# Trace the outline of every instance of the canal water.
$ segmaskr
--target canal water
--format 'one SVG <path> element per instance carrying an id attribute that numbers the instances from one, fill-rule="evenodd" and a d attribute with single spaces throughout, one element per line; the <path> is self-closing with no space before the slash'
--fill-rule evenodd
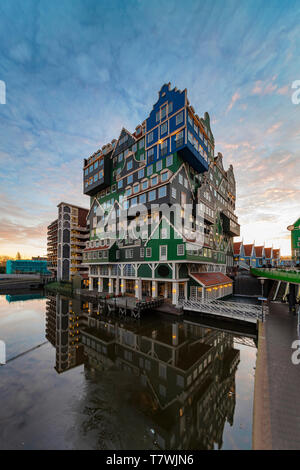
<path id="1" fill-rule="evenodd" d="M 139 320 L 110 315 L 100 309 L 98 305 L 58 295 L 43 296 L 38 294 L 0 296 L 0 339 L 6 343 L 6 365 L 0 366 L 0 449 L 101 449 L 110 450 L 143 449 L 250 449 L 252 442 L 252 417 L 256 348 L 252 335 L 235 333 L 203 325 L 198 317 L 169 318 L 146 314 Z"/>

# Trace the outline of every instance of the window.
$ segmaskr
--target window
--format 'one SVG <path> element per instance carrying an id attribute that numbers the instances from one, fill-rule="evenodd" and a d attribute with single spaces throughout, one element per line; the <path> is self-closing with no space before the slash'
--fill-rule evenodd
<path id="1" fill-rule="evenodd" d="M 185 192 L 181 192 L 181 204 L 183 207 L 186 203 L 186 194 Z"/>
<path id="2" fill-rule="evenodd" d="M 98 162 L 97 160 L 94 164 L 94 169 L 97 169 L 98 167 Z"/>
<path id="3" fill-rule="evenodd" d="M 167 260 L 167 245 L 160 245 L 160 260 Z"/>
<path id="4" fill-rule="evenodd" d="M 173 186 L 171 192 L 172 198 L 176 199 L 177 195 L 176 187 L 175 189 Z"/>
<path id="5" fill-rule="evenodd" d="M 131 170 L 133 166 L 133 164 L 132 160 L 131 160 L 127 162 L 127 171 Z"/>
<path id="6" fill-rule="evenodd" d="M 166 379 L 167 377 L 167 366 L 165 364 L 161 363 L 159 363 L 159 377 L 164 378 L 162 379 Z"/>
<path id="7" fill-rule="evenodd" d="M 149 192 L 148 201 L 150 202 L 156 199 L 156 190 L 151 191 Z"/>
<path id="8" fill-rule="evenodd" d="M 168 107 L 168 114 L 170 115 L 173 111 L 173 103 L 171 102 L 169 102 Z"/>
<path id="9" fill-rule="evenodd" d="M 132 147 L 132 151 L 134 154 L 137 150 L 137 144 L 134 144 Z"/>
<path id="10" fill-rule="evenodd" d="M 135 205 L 137 205 L 137 197 L 135 197 L 131 199 L 131 205 L 130 203 L 131 207 Z"/>
<path id="11" fill-rule="evenodd" d="M 89 172 L 91 173 L 92 172 L 94 168 L 92 164 L 89 168 Z"/>
<path id="12" fill-rule="evenodd" d="M 144 177 L 144 168 L 143 168 L 139 170 L 138 173 L 138 178 L 140 179 Z"/>
<path id="13" fill-rule="evenodd" d="M 118 189 L 121 189 L 123 186 L 123 180 L 120 180 L 118 183 Z"/>
<path id="14" fill-rule="evenodd" d="M 126 259 L 133 258 L 133 249 L 126 249 L 125 252 L 125 257 Z"/>
<path id="15" fill-rule="evenodd" d="M 184 244 L 178 244 L 177 247 L 177 255 L 180 256 L 184 255 Z"/>
<path id="16" fill-rule="evenodd" d="M 148 163 L 152 163 L 154 160 L 154 148 L 151 148 L 148 152 Z"/>
<path id="17" fill-rule="evenodd" d="M 142 153 L 140 156 L 140 161 L 145 161 L 145 153 Z"/>
<path id="18" fill-rule="evenodd" d="M 155 177 L 151 178 L 151 186 L 154 186 L 158 184 L 158 176 L 153 176 Z"/>
<path id="19" fill-rule="evenodd" d="M 157 112 L 156 115 L 156 122 L 159 122 L 160 120 L 160 112 Z"/>
<path id="20" fill-rule="evenodd" d="M 162 161 L 161 160 L 157 162 L 156 165 L 156 171 L 160 171 L 162 168 Z"/>
<path id="21" fill-rule="evenodd" d="M 158 195 L 159 198 L 166 197 L 167 193 L 167 187 L 165 186 L 163 186 L 159 188 Z"/>
<path id="22" fill-rule="evenodd" d="M 123 161 L 123 153 L 124 152 L 120 153 L 118 157 L 118 161 L 119 163 Z"/>
<path id="23" fill-rule="evenodd" d="M 166 122 L 161 126 L 160 131 L 162 136 L 163 135 L 167 133 L 168 127 L 168 122 Z"/>
<path id="24" fill-rule="evenodd" d="M 191 126 L 193 126 L 193 119 L 189 113 L 188 114 L 188 121 Z"/>
<path id="25" fill-rule="evenodd" d="M 167 139 L 163 141 L 161 145 L 161 156 L 163 156 L 167 154 L 168 150 L 168 139 Z"/>
<path id="26" fill-rule="evenodd" d="M 161 120 L 164 120 L 166 118 L 167 106 L 168 105 L 164 105 L 161 109 Z"/>
<path id="27" fill-rule="evenodd" d="M 129 175 L 127 178 L 127 184 L 131 184 L 133 181 L 133 175 Z"/>
<path id="28" fill-rule="evenodd" d="M 129 188 L 127 188 L 125 192 L 125 196 L 127 197 L 131 195 L 132 191 L 131 187 Z"/>
<path id="29" fill-rule="evenodd" d="M 149 257 L 147 258 L 151 257 L 152 253 L 152 248 L 147 247 L 146 250 L 146 257 Z"/>
<path id="30" fill-rule="evenodd" d="M 161 231 L 161 237 L 162 239 L 166 239 L 168 234 L 167 232 L 167 228 L 162 228 Z"/>
<path id="31" fill-rule="evenodd" d="M 142 189 L 144 190 L 148 189 L 148 180 L 146 180 L 142 182 Z"/>
<path id="32" fill-rule="evenodd" d="M 181 174 L 179 174 L 179 182 L 182 186 L 183 184 L 183 175 Z"/>
<path id="33" fill-rule="evenodd" d="M 141 194 L 143 195 L 140 195 L 139 199 L 139 203 L 142 204 L 146 203 L 146 194 Z"/>
<path id="34" fill-rule="evenodd" d="M 139 192 L 139 186 L 141 185 L 137 184 L 133 186 L 133 191 L 135 194 Z"/>
<path id="35" fill-rule="evenodd" d="M 176 136 L 175 141 L 176 139 L 176 147 L 178 147 L 182 146 L 184 142 L 183 141 L 183 131 L 181 131 L 177 133 Z"/>
<path id="36" fill-rule="evenodd" d="M 147 170 L 147 176 L 151 176 L 153 173 L 153 165 L 150 165 Z"/>
<path id="37" fill-rule="evenodd" d="M 153 132 L 150 132 L 148 135 L 148 144 L 150 144 L 153 140 Z"/>
<path id="38" fill-rule="evenodd" d="M 145 143 L 144 138 L 140 140 L 139 143 L 139 149 L 143 149 L 145 145 Z"/>
<path id="39" fill-rule="evenodd" d="M 166 159 L 166 166 L 171 166 L 173 163 L 173 155 L 169 155 Z"/>
<path id="40" fill-rule="evenodd" d="M 144 250 L 145 252 L 144 248 L 140 248 L 140 257 L 143 258 L 144 258 Z"/>
<path id="41" fill-rule="evenodd" d="M 176 115 L 176 125 L 178 125 L 182 123 L 183 121 L 183 111 L 180 112 L 180 113 Z"/>

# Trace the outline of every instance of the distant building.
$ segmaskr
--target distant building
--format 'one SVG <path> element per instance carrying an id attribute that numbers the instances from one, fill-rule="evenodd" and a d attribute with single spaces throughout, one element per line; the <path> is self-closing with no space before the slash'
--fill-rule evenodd
<path id="1" fill-rule="evenodd" d="M 6 274 L 44 274 L 46 275 L 50 273 L 47 267 L 47 260 L 8 260 L 6 264 Z"/>
<path id="2" fill-rule="evenodd" d="M 251 267 L 275 267 L 281 265 L 280 249 L 274 249 L 271 247 L 266 248 L 265 246 L 255 246 L 255 244 L 243 244 L 243 242 L 234 242 L 234 259 L 235 265 L 241 268 L 249 269 Z"/>
<path id="3" fill-rule="evenodd" d="M 46 257 L 42 257 L 39 256 L 35 257 L 30 258 L 34 261 L 46 261 L 49 259 Z"/>
<path id="4" fill-rule="evenodd" d="M 74 274 L 80 274 L 83 278 L 88 276 L 88 267 L 82 265 L 82 256 L 86 243 L 89 238 L 89 231 L 86 226 L 88 210 L 84 208 L 63 202 L 58 205 L 57 245 L 57 280 L 71 281 Z M 55 234 L 53 236 L 55 240 Z"/>

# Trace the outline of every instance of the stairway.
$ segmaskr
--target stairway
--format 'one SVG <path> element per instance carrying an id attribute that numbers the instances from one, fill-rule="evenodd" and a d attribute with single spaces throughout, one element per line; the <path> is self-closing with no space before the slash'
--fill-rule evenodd
<path id="1" fill-rule="evenodd" d="M 273 298 L 274 301 L 281 302 L 283 299 L 286 289 L 286 282 L 280 281 L 278 281 L 280 284 L 277 292 L 275 298 Z"/>

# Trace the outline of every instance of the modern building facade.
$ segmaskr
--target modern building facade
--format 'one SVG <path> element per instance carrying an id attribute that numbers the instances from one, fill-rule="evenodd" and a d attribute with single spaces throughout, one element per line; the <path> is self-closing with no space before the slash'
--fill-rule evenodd
<path id="1" fill-rule="evenodd" d="M 75 274 L 80 274 L 83 278 L 87 277 L 88 271 L 86 267 L 82 265 L 82 255 L 86 242 L 89 238 L 89 231 L 87 227 L 87 218 L 88 210 L 81 207 L 63 202 L 58 205 L 58 218 L 48 226 L 47 241 L 47 252 L 49 269 L 54 273 L 58 280 L 71 281 Z"/>
<path id="2" fill-rule="evenodd" d="M 132 133 L 123 128 L 118 139 L 104 146 L 84 161 L 84 194 L 90 196 L 90 210 L 87 218 L 90 234 L 84 254 L 84 262 L 89 271 L 89 288 L 104 292 L 132 295 L 139 299 L 145 296 L 162 296 L 176 305 L 180 297 L 220 298 L 232 292 L 232 280 L 226 276 L 227 268 L 233 266 L 233 237 L 241 234 L 235 211 L 236 187 L 232 165 L 226 171 L 223 166 L 223 156 L 219 153 L 215 157 L 215 144 L 208 113 L 201 119 L 187 100 L 187 90 L 171 89 L 170 84 L 166 84 L 160 89 L 158 99 L 146 120 Z M 195 275 L 200 273 L 206 275 L 205 279 Z"/>
<path id="3" fill-rule="evenodd" d="M 55 219 L 47 228 L 47 254 L 48 268 L 52 273 L 54 277 L 57 277 L 57 259 L 58 237 L 58 219 Z"/>
<path id="4" fill-rule="evenodd" d="M 47 275 L 51 274 L 47 267 L 47 261 L 43 260 L 8 260 L 6 264 L 6 274 L 40 274 Z"/>

